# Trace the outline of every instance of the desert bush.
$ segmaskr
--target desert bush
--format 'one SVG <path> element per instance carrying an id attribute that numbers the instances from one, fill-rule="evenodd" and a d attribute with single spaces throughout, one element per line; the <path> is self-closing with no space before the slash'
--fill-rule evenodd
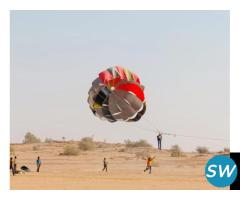
<path id="1" fill-rule="evenodd" d="M 75 156 L 79 154 L 79 149 L 74 145 L 66 145 L 64 148 L 64 150 L 62 154 L 60 155 L 74 155 Z"/>
<path id="2" fill-rule="evenodd" d="M 135 152 L 136 158 L 139 159 L 145 159 L 149 157 L 151 155 L 146 151 L 143 151 L 139 152 Z"/>
<path id="3" fill-rule="evenodd" d="M 108 146 L 104 143 L 98 143 L 96 144 L 95 142 L 96 148 L 104 148 Z"/>
<path id="4" fill-rule="evenodd" d="M 126 146 L 126 147 L 130 148 L 137 147 L 153 147 L 145 140 L 133 141 L 129 140 L 125 140 L 124 142 Z"/>
<path id="5" fill-rule="evenodd" d="M 225 147 L 224 149 L 224 153 L 229 153 L 230 151 L 230 149 Z"/>
<path id="6" fill-rule="evenodd" d="M 84 151 L 93 150 L 96 148 L 96 144 L 94 143 L 93 138 L 89 137 L 84 137 L 86 138 L 82 138 L 82 139 L 79 143 L 79 145 L 78 143 L 79 149 L 80 149 Z"/>
<path id="7" fill-rule="evenodd" d="M 208 148 L 203 146 L 200 146 L 196 148 L 196 151 L 200 154 L 204 154 L 209 153 L 209 152 Z"/>
<path id="8" fill-rule="evenodd" d="M 10 154 L 14 155 L 15 153 L 15 148 L 14 150 L 13 146 L 10 145 Z"/>
<path id="9" fill-rule="evenodd" d="M 183 156 L 183 153 L 180 147 L 178 146 L 180 145 L 173 145 L 170 150 L 171 153 L 171 157 L 179 157 Z"/>
<path id="10" fill-rule="evenodd" d="M 25 144 L 40 143 L 41 142 L 40 138 L 38 138 L 33 134 L 30 132 L 29 132 L 25 134 L 23 142 Z"/>
<path id="11" fill-rule="evenodd" d="M 32 148 L 33 151 L 39 151 L 40 149 L 40 145 L 34 145 Z"/>
<path id="12" fill-rule="evenodd" d="M 52 143 L 53 141 L 53 139 L 49 138 L 45 138 L 45 141 L 43 142 L 48 143 Z"/>
<path id="13" fill-rule="evenodd" d="M 119 152 L 126 152 L 126 149 L 124 148 L 122 148 L 117 151 Z"/>

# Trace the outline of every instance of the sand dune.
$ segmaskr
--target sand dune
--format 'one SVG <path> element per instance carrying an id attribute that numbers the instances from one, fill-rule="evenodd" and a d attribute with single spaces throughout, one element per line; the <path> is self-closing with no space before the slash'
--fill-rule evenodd
<path id="1" fill-rule="evenodd" d="M 12 146 L 18 158 L 19 166 L 24 165 L 28 166 L 33 171 L 28 173 L 11 176 L 11 189 L 128 189 L 217 189 L 208 183 L 204 176 L 204 166 L 208 159 L 213 156 L 211 154 L 201 155 L 194 153 L 185 153 L 185 157 L 171 157 L 169 151 L 165 150 L 160 151 L 152 148 L 130 148 L 126 149 L 123 144 L 101 144 L 95 151 L 81 151 L 78 156 L 63 156 L 58 154 L 63 153 L 63 147 L 68 143 L 43 143 L 39 145 L 39 150 L 35 151 L 33 149 L 34 144 L 13 144 Z M 143 173 L 146 164 L 145 160 L 138 156 L 142 151 L 148 151 L 151 155 L 155 155 L 156 158 L 153 164 L 152 174 Z M 43 162 L 40 173 L 35 172 L 36 168 L 35 163 L 35 158 L 40 155 Z M 102 161 L 103 157 L 107 157 L 109 164 L 109 172 L 101 172 L 102 166 Z M 70 142 L 74 145 L 78 144 L 75 142 Z"/>

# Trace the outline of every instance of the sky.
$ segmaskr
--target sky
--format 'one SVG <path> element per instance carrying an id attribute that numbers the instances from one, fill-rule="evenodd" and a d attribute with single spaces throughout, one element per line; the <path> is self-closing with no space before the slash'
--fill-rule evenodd
<path id="1" fill-rule="evenodd" d="M 11 11 L 11 143 L 22 142 L 26 132 L 32 132 L 43 140 L 47 138 L 60 139 L 65 136 L 67 140 L 79 140 L 83 137 L 93 136 L 95 140 L 110 142 L 123 142 L 127 139 L 134 140 L 145 139 L 154 146 L 157 146 L 156 133 L 150 129 L 158 129 L 164 132 L 176 134 L 176 137 L 163 135 L 163 148 L 168 148 L 177 143 L 184 151 L 194 151 L 197 146 L 205 146 L 214 151 L 221 150 L 225 147 L 229 147 L 230 124 L 229 123 L 229 12 L 225 11 Z M 97 77 L 99 72 L 116 65 L 125 66 L 138 75 L 145 88 L 147 111 L 140 121 L 133 123 L 121 122 L 111 123 L 101 120 L 93 115 L 87 103 L 88 94 L 92 81 Z M 205 138 L 223 138 L 223 141 L 207 139 Z M 182 137 L 177 135 L 185 135 L 193 137 Z M 203 137 L 206 139 L 200 139 L 196 137 Z"/>

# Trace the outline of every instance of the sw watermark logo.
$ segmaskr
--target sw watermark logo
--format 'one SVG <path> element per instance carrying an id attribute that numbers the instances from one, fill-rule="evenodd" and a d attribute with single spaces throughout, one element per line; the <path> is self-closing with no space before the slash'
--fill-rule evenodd
<path id="1" fill-rule="evenodd" d="M 237 167 L 235 163 L 230 157 L 222 155 L 219 155 L 215 156 L 208 161 L 205 167 L 205 175 L 209 183 L 210 183 L 214 186 L 219 187 L 224 187 L 228 186 L 234 182 L 237 176 L 238 171 Z"/>

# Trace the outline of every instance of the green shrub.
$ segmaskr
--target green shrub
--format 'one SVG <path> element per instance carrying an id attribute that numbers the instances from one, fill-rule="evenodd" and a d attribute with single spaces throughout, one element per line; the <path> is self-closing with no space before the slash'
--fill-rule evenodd
<path id="1" fill-rule="evenodd" d="M 63 151 L 62 155 L 74 155 L 75 156 L 79 154 L 79 149 L 74 145 L 68 145 L 64 147 L 64 153 Z"/>
<path id="2" fill-rule="evenodd" d="M 90 150 L 94 150 L 96 148 L 96 144 L 94 143 L 93 138 L 89 137 L 84 137 L 86 138 L 82 138 L 82 139 L 79 143 L 78 145 L 80 150 L 86 151 Z"/>
<path id="3" fill-rule="evenodd" d="M 126 146 L 126 147 L 130 148 L 137 147 L 153 147 L 145 140 L 133 141 L 129 140 L 125 140 L 124 142 Z"/>

